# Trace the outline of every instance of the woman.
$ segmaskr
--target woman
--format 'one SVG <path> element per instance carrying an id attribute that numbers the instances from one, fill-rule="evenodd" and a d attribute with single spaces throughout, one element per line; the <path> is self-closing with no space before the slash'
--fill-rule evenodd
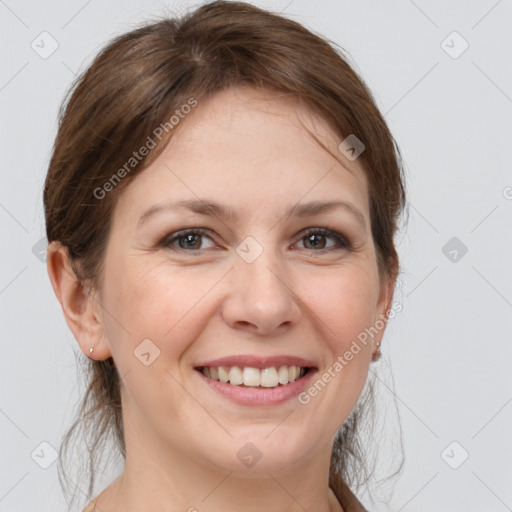
<path id="1" fill-rule="evenodd" d="M 86 510 L 121 511 L 311 510 L 316 512 L 365 510 L 349 488 L 358 454 L 354 440 L 370 364 L 379 358 L 379 347 L 390 312 L 399 263 L 393 239 L 405 200 L 399 151 L 365 84 L 332 46 L 297 23 L 244 3 L 212 2 L 180 19 L 167 19 L 141 27 L 112 41 L 77 81 L 61 117 L 44 191 L 49 275 L 66 320 L 84 354 L 90 358 L 90 383 L 78 418 L 89 428 L 91 464 L 95 461 L 95 447 L 112 430 L 124 460 L 123 473 L 91 502 Z M 86 499 L 93 496 L 93 473 Z"/>

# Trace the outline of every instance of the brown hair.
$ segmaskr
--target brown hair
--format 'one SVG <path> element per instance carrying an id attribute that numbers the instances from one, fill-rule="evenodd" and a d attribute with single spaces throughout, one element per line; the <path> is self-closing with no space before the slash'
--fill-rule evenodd
<path id="1" fill-rule="evenodd" d="M 148 23 L 111 41 L 72 85 L 59 111 L 59 127 L 50 162 L 44 190 L 47 241 L 58 241 L 67 248 L 77 279 L 101 290 L 103 258 L 116 199 L 133 178 L 154 161 L 176 131 L 168 119 L 183 105 L 230 86 L 241 85 L 262 88 L 294 96 L 325 120 L 341 140 L 353 133 L 366 147 L 360 157 L 367 176 L 370 205 L 371 227 L 381 274 L 391 279 L 398 270 L 398 258 L 394 243 L 397 222 L 405 204 L 403 172 L 399 150 L 367 87 L 348 63 L 341 49 L 294 21 L 243 2 L 215 1 L 181 17 Z M 73 436 L 80 427 L 88 437 L 90 478 L 87 499 L 92 497 L 94 482 L 94 467 L 101 446 L 112 432 L 120 453 L 125 456 L 119 377 L 113 359 L 101 361 L 85 360 L 88 384 L 75 422 L 65 436 L 60 452 L 61 464 Z M 355 436 L 365 408 L 358 406 L 338 434 L 333 451 L 329 484 L 343 505 L 343 482 L 360 485 L 367 477 L 363 450 Z M 148 143 L 150 137 L 156 146 L 127 170 L 126 163 L 137 150 Z M 115 185 L 105 194 L 97 192 L 122 169 Z M 370 386 L 368 396 L 362 397 L 358 404 L 373 407 Z M 155 138 L 155 129 L 160 126 L 166 128 Z"/>

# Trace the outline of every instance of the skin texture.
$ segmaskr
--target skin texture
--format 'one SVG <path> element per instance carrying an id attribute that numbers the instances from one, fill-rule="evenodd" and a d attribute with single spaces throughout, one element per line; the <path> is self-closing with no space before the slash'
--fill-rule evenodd
<path id="1" fill-rule="evenodd" d="M 341 141 L 325 123 L 290 97 L 237 86 L 201 100 L 160 156 L 123 191 L 115 208 L 101 287 L 88 297 L 73 277 L 63 249 L 56 242 L 49 245 L 47 262 L 50 277 L 67 322 L 85 355 L 93 345 L 96 360 L 112 356 L 122 377 L 122 400 L 127 452 L 125 471 L 100 497 L 97 503 L 103 512 L 152 510 L 212 512 L 230 510 L 277 512 L 311 510 L 322 512 L 343 510 L 328 487 L 328 471 L 333 437 L 353 409 L 363 388 L 371 360 L 384 331 L 380 332 L 305 406 L 295 398 L 276 406 L 243 406 L 232 402 L 209 389 L 193 367 L 205 360 L 240 354 L 263 356 L 290 354 L 314 361 L 321 376 L 361 333 L 390 308 L 395 281 L 379 277 L 374 244 L 371 235 L 367 182 L 359 159 L 342 165 L 316 142 L 306 128 L 334 150 Z M 224 221 L 215 216 L 202 216 L 184 209 L 157 213 L 137 228 L 139 217 L 149 208 L 163 201 L 200 198 L 228 205 L 238 214 L 238 220 Z M 306 218 L 285 218 L 288 206 L 311 201 L 348 200 L 363 214 L 364 226 L 350 210 L 341 208 Z M 194 249 L 180 248 L 179 241 L 158 245 L 165 236 L 186 228 L 206 228 L 208 233 L 191 241 Z M 329 236 L 318 235 L 318 247 L 307 243 L 305 228 L 330 228 L 348 239 L 352 247 L 348 249 Z M 133 351 L 146 338 L 160 348 L 160 354 L 149 367 L 139 362 Z M 250 265 L 235 250 L 250 235 L 264 250 Z M 236 454 L 249 441 L 263 454 L 257 464 L 247 469 Z"/>

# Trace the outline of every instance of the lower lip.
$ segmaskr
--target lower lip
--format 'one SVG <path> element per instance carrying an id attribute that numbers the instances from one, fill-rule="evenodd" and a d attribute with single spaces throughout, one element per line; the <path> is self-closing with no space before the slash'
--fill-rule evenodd
<path id="1" fill-rule="evenodd" d="M 196 371 L 206 384 L 213 390 L 223 396 L 241 405 L 279 405 L 299 395 L 309 384 L 317 370 L 311 368 L 306 375 L 298 380 L 284 385 L 280 385 L 274 388 L 255 388 L 241 386 L 237 386 L 217 381 L 207 377 L 201 372 L 197 370 Z"/>

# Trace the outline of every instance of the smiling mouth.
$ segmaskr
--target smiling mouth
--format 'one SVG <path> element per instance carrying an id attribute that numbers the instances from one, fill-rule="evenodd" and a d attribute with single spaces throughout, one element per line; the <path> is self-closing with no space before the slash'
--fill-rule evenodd
<path id="1" fill-rule="evenodd" d="M 194 368 L 206 377 L 213 380 L 239 387 L 258 388 L 273 388 L 282 387 L 301 379 L 315 368 L 290 365 L 284 365 L 277 367 L 270 367 L 261 369 L 252 367 L 228 366 L 209 367 L 203 366 Z"/>

